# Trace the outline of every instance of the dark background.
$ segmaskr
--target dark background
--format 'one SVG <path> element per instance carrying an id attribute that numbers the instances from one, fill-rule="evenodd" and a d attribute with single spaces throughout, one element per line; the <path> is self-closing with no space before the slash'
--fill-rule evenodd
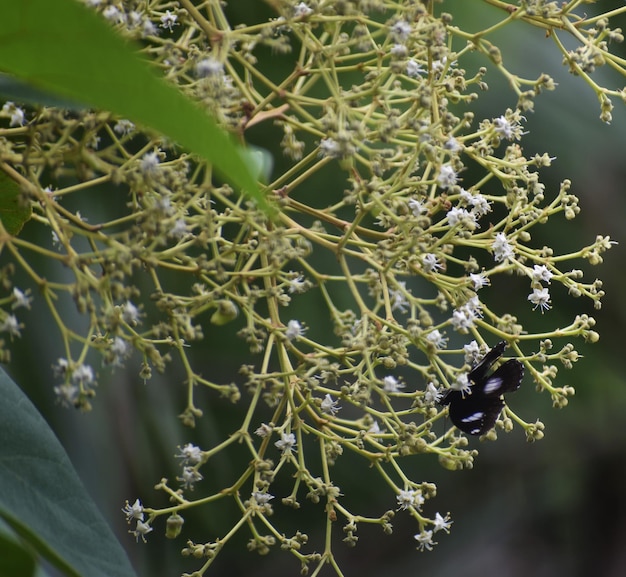
<path id="1" fill-rule="evenodd" d="M 536 321 L 550 327 L 569 325 L 575 314 L 586 311 L 596 318 L 601 341 L 593 346 L 575 343 L 584 356 L 571 372 L 560 371 L 558 384 L 573 384 L 577 391 L 566 410 L 553 410 L 548 395 L 537 395 L 528 379 L 510 403 L 525 420 L 541 419 L 546 425 L 546 439 L 528 445 L 520 428 L 492 443 L 470 442 L 481 450 L 473 470 L 451 472 L 441 468 L 434 458 L 421 457 L 405 463 L 412 478 L 437 483 L 439 496 L 426 506 L 426 514 L 450 512 L 454 521 L 450 535 L 437 533 L 438 546 L 429 554 L 414 551 L 415 524 L 405 515 L 396 516 L 393 536 L 384 536 L 378 527 L 360 526 L 358 547 L 350 550 L 338 542 L 334 549 L 346 576 L 378 574 L 479 577 L 498 574 L 503 577 L 568 575 L 613 577 L 626 574 L 626 522 L 625 509 L 626 455 L 623 323 L 626 310 L 623 297 L 625 214 L 624 190 L 626 117 L 624 104 L 615 99 L 612 125 L 599 122 L 599 103 L 588 85 L 568 73 L 554 44 L 543 32 L 518 23 L 489 38 L 502 49 L 505 65 L 513 72 L 533 79 L 545 71 L 559 83 L 557 91 L 539 96 L 534 113 L 528 113 L 523 148 L 527 157 L 546 151 L 557 160 L 541 174 L 548 191 L 556 191 L 563 178 L 570 178 L 583 211 L 574 222 L 557 219 L 534 236 L 534 241 L 568 253 L 594 241 L 596 234 L 609 235 L 620 244 L 605 255 L 605 263 L 589 272 L 603 279 L 606 293 L 601 311 L 592 311 L 586 302 L 565 297 L 554 300 L 554 308 Z M 184 401 L 182 378 L 175 368 L 145 385 L 137 378 L 137 364 L 108 377 L 104 371 L 91 414 L 76 413 L 55 406 L 50 366 L 63 352 L 45 310 L 36 304 L 22 320 L 27 326 L 9 369 L 57 432 L 89 490 L 124 544 L 140 575 L 167 576 L 193 571 L 200 564 L 179 557 L 185 540 L 165 541 L 161 520 L 145 545 L 136 545 L 120 512 L 125 500 L 140 497 L 148 504 L 159 501 L 152 487 L 162 476 L 176 477 L 171 458 L 177 446 L 192 441 L 205 448 L 225 437 L 238 419 L 238 408 L 208 395 L 201 404 L 206 416 L 194 431 L 184 430 L 171 415 L 182 410 Z M 288 576 L 299 574 L 299 566 L 289 555 L 276 550 L 264 558 L 245 551 L 245 537 L 224 548 L 209 575 Z M 230 382 L 242 362 L 240 341 L 232 337 L 239 327 L 208 328 L 197 359 L 205 373 L 217 382 Z M 362 463 L 340 460 L 339 484 L 354 508 L 376 515 L 391 507 L 388 492 L 374 482 L 363 483 Z M 461 64 L 469 71 L 485 65 L 490 88 L 473 107 L 477 119 L 497 117 L 516 105 L 516 96 L 490 64 L 476 54 Z M 501 17 L 499 12 L 478 2 L 447 0 L 442 8 L 454 14 L 456 25 L 469 30 L 480 30 Z M 189 518 L 182 536 L 214 541 L 226 525 L 220 519 L 235 512 L 219 504 Z M 260 22 L 272 14 L 263 2 L 232 2 L 232 21 Z M 337 194 L 343 177 L 326 170 L 325 181 L 298 188 L 302 199 Z M 249 139 L 274 153 L 277 175 L 285 161 L 276 146 L 277 130 L 268 125 L 251 131 Z M 203 473 L 217 484 L 240 466 L 227 451 Z M 525 285 L 517 293 L 492 291 L 489 299 L 517 300 L 529 316 Z M 618 88 L 626 82 L 603 67 L 593 75 L 600 84 Z M 279 77 L 290 65 L 290 56 L 270 60 Z M 299 514 L 320 520 L 320 509 L 306 505 Z M 302 312 L 322 321 L 325 310 Z M 622 2 L 601 2 L 602 9 L 621 6 Z M 28 225 L 23 233 L 37 235 Z"/>

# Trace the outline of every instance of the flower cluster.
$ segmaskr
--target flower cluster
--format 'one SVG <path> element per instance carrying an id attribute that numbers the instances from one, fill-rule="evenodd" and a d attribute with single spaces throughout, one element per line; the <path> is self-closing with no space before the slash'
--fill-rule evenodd
<path id="1" fill-rule="evenodd" d="M 241 405 L 240 419 L 229 435 L 204 450 L 190 442 L 179 449 L 180 474 L 156 485 L 171 501 L 164 509 L 144 507 L 138 499 L 123 509 L 136 539 L 145 539 L 164 515 L 167 535 L 175 538 L 183 529 L 182 511 L 230 498 L 242 513 L 218 540 L 187 544 L 182 554 L 204 560 L 199 577 L 234 533 L 250 529 L 249 550 L 264 553 L 277 544 L 300 562 L 302 572 L 318 571 L 332 553 L 319 553 L 302 530 L 290 536 L 269 517 L 279 507 L 298 508 L 303 497 L 320 507 L 328 535 L 342 525 L 345 544 L 356 545 L 358 523 L 375 523 L 389 535 L 395 514 L 410 515 L 417 525 L 417 549 L 432 550 L 436 532 L 448 533 L 453 521 L 430 508 L 437 487 L 403 472 L 403 457 L 431 453 L 449 470 L 472 466 L 478 451 L 467 449 L 467 437 L 453 427 L 444 428 L 446 410 L 436 403 L 443 389 L 470 390 L 469 371 L 493 343 L 506 339 L 536 385 L 561 408 L 574 390 L 557 384 L 557 361 L 569 369 L 578 357 L 570 342 L 556 348 L 551 338 L 597 340 L 593 318 L 582 313 L 567 326 L 536 336 L 531 329 L 540 311 L 548 321 L 553 303 L 548 286 L 562 285 L 571 297 L 584 297 L 600 308 L 602 282 L 587 282 L 572 260 L 598 264 L 613 242 L 603 236 L 563 256 L 533 245 L 534 229 L 560 214 L 573 220 L 580 210 L 567 180 L 556 190 L 546 190 L 539 173 L 554 160 L 546 154 L 526 158 L 519 143 L 524 134 L 525 113 L 553 82 L 543 75 L 524 92 L 515 76 L 518 105 L 478 120 L 467 106 L 486 88 L 484 67 L 470 74 L 463 67 L 470 51 L 485 55 L 485 65 L 502 63 L 497 48 L 453 25 L 450 13 L 435 14 L 433 4 L 414 1 L 282 2 L 275 20 L 230 26 L 222 2 L 204 3 L 201 9 L 173 8 L 171 1 L 106 3 L 91 0 L 86 2 L 124 35 L 142 40 L 146 53 L 179 88 L 214 114 L 223 127 L 241 130 L 270 119 L 282 133 L 281 147 L 289 166 L 266 185 L 268 197 L 278 211 L 273 220 L 227 184 L 211 180 L 211 168 L 180 152 L 174 143 L 139 130 L 131 121 L 92 111 L 30 110 L 7 102 L 0 113 L 0 158 L 20 170 L 24 198 L 50 242 L 4 236 L 2 242 L 15 263 L 0 269 L 2 287 L 9 289 L 0 318 L 0 331 L 19 339 L 22 326 L 11 310 L 30 305 L 32 289 L 12 287 L 12 273 L 30 250 L 39 253 L 62 281 L 34 266 L 23 266 L 60 327 L 63 354 L 54 367 L 59 402 L 87 411 L 95 394 L 98 370 L 119 369 L 134 355 L 141 359 L 140 379 L 148 383 L 154 369 L 163 373 L 175 359 L 184 368 L 187 391 L 181 421 L 192 428 L 204 416 L 195 399 L 200 387 Z M 347 507 L 333 475 L 347 449 L 388 485 L 387 508 L 369 519 Z M 243 364 L 231 383 L 213 382 L 192 357 L 210 328 L 241 342 Z M 248 452 L 237 482 L 207 495 L 204 480 L 216 454 L 236 446 Z M 488 439 L 519 425 L 531 442 L 543 436 L 543 423 L 527 421 L 507 407 Z M 58 295 L 68 294 L 88 326 L 81 334 L 62 325 Z M 257 62 L 265 53 L 265 47 L 292 66 L 282 81 L 264 76 Z M 529 303 L 502 302 L 493 286 L 503 278 L 524 296 L 530 279 Z M 581 75 L 607 46 L 593 40 L 594 49 L 569 59 Z M 318 176 L 337 184 L 333 190 L 306 194 L 305 183 Z M 107 201 L 100 210 L 88 202 L 105 183 Z M 292 492 L 278 494 L 278 477 L 293 484 Z M 557 20 L 574 18 L 565 7 Z"/>

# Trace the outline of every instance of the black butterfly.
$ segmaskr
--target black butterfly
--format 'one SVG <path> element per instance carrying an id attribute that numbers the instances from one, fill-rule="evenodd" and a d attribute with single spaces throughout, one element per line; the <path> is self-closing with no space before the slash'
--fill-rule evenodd
<path id="1" fill-rule="evenodd" d="M 487 374 L 491 367 L 502 355 L 507 346 L 506 342 L 502 341 L 485 354 L 482 360 L 469 372 L 468 379 L 471 383 L 469 393 L 464 393 L 455 389 L 447 389 L 438 402 L 442 405 L 449 405 L 449 415 L 452 422 L 459 430 L 471 435 L 481 435 L 493 428 L 500 413 L 505 404 L 502 395 L 506 393 L 514 392 L 520 387 L 524 372 L 524 367 L 518 359 L 509 359 L 488 376 Z"/>

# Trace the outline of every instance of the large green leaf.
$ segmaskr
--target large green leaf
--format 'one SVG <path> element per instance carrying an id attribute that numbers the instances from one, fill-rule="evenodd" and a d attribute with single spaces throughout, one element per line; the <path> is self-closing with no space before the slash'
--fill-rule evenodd
<path id="1" fill-rule="evenodd" d="M 131 577 L 135 575 L 126 555 L 82 484 L 63 448 L 43 418 L 16 384 L 0 368 L 0 517 L 25 541 L 52 564 L 71 577 Z"/>
<path id="2" fill-rule="evenodd" d="M 261 207 L 268 207 L 240 150 L 226 133 L 220 130 L 208 114 L 183 95 L 178 89 L 159 78 L 146 61 L 139 57 L 135 47 L 115 33 L 99 16 L 76 0 L 0 0 L 0 70 L 13 74 L 36 87 L 98 108 L 112 111 L 141 125 L 152 127 L 186 148 L 210 161 L 224 177 L 255 198 Z"/>

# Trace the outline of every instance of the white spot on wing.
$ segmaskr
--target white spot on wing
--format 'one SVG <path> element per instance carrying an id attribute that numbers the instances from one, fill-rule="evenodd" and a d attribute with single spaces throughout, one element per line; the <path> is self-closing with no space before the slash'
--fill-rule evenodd
<path id="1" fill-rule="evenodd" d="M 461 422 L 466 423 L 472 423 L 472 422 L 481 420 L 485 415 L 485 413 L 481 411 L 472 414 L 462 419 L 461 418 Z"/>
<path id="2" fill-rule="evenodd" d="M 486 382 L 483 389 L 483 394 L 490 394 L 495 392 L 500 389 L 503 383 L 503 379 L 498 377 L 490 377 Z"/>

